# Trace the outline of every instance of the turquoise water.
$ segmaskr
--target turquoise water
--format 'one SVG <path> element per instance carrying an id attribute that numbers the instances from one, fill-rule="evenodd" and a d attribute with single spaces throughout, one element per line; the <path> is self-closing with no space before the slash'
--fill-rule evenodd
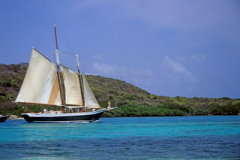
<path id="1" fill-rule="evenodd" d="M 4 123 L 0 123 L 0 159 L 92 159 L 169 159 L 240 159 L 240 116 L 202 116 L 200 117 L 155 117 L 133 118 L 101 118 L 99 122 L 86 124 L 78 123 L 29 123 L 23 120 L 8 120 Z"/>

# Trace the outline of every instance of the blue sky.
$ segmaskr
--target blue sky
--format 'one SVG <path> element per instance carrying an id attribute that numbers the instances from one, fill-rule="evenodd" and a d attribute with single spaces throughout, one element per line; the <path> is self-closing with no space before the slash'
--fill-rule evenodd
<path id="1" fill-rule="evenodd" d="M 41 52 L 52 60 L 55 47 L 53 24 L 56 23 L 58 36 L 59 50 L 65 52 L 79 54 L 81 67 L 86 74 L 91 74 L 123 80 L 144 89 L 153 94 L 166 96 L 205 97 L 217 98 L 221 97 L 240 98 L 240 1 L 236 0 L 168 0 L 164 1 L 158 0 L 76 0 L 67 1 L 61 0 L 42 1 L 38 0 L 33 1 L 29 0 L 0 0 L 0 18 L 1 22 L 0 29 L 0 63 L 9 64 L 16 64 L 29 61 L 32 46 Z M 60 53 L 60 61 L 71 68 L 75 67 L 75 58 Z"/>

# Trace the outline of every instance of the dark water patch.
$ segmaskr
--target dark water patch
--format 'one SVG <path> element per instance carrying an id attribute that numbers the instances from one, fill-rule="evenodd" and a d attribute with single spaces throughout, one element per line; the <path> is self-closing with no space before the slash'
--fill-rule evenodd
<path id="1" fill-rule="evenodd" d="M 65 139 L 59 140 L 37 141 L 28 141 L 14 144 L 10 143 L 6 144 L 1 144 L 0 147 L 1 153 L 4 153 L 0 157 L 2 159 L 13 158 L 13 159 L 17 158 L 32 157 L 57 157 L 61 158 L 68 157 L 76 158 L 80 157 L 84 159 L 94 159 L 98 157 L 97 159 L 107 159 L 111 158 L 116 159 L 132 159 L 171 158 L 196 159 L 194 158 L 206 159 L 210 159 L 216 157 L 220 159 L 229 158 L 239 158 L 240 156 L 239 148 L 240 142 L 234 138 L 240 138 L 240 137 L 231 138 L 229 137 L 221 137 L 217 138 L 211 137 L 203 137 L 199 136 L 197 137 L 176 138 L 146 137 L 134 137 L 99 139 L 98 138 L 84 139 L 67 140 Z M 3 146 L 6 148 L 5 150 Z"/>

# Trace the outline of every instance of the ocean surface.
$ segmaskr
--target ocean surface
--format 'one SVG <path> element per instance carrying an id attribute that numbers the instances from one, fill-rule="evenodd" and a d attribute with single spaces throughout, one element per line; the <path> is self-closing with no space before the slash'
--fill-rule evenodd
<path id="1" fill-rule="evenodd" d="M 200 116 L 198 117 L 153 117 L 131 118 L 101 118 L 98 122 L 90 123 L 29 123 L 24 120 L 8 120 L 4 123 L 0 123 L 0 159 L 81 159 L 85 160 L 104 159 L 109 160 L 114 159 L 118 160 L 133 159 L 240 159 L 240 116 Z"/>

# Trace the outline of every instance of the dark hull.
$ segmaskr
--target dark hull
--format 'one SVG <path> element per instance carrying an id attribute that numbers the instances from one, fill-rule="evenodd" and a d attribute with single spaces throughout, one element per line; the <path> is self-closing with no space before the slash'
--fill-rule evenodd
<path id="1" fill-rule="evenodd" d="M 53 115 L 39 114 L 22 114 L 22 116 L 25 120 L 29 122 L 40 121 L 72 121 L 95 121 L 99 119 L 101 117 L 105 110 L 102 110 L 102 111 L 94 113 L 89 112 L 89 115 L 88 113 L 80 114 L 82 113 L 76 114 L 64 114 L 56 115 L 58 114 Z"/>
<path id="2" fill-rule="evenodd" d="M 0 117 L 0 122 L 4 122 L 9 118 L 6 116 L 2 117 Z"/>

